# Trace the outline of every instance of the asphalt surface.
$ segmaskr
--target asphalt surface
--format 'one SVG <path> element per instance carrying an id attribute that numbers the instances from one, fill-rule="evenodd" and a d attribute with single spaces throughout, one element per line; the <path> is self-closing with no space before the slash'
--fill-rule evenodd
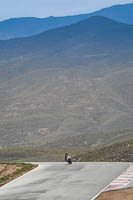
<path id="1" fill-rule="evenodd" d="M 131 164 L 124 172 L 119 175 L 121 176 L 119 176 L 115 179 L 104 189 L 104 191 L 108 191 L 115 190 L 124 189 L 128 188 L 133 187 L 133 164 Z"/>
<path id="2" fill-rule="evenodd" d="M 128 168 L 130 164 L 128 163 L 73 163 L 73 165 L 68 165 L 64 163 L 38 163 L 39 167 L 19 178 L 7 184 L 0 188 L 0 200 L 91 200 L 95 198 L 97 194 L 103 191 L 105 187 L 111 183 L 111 182 Z"/>

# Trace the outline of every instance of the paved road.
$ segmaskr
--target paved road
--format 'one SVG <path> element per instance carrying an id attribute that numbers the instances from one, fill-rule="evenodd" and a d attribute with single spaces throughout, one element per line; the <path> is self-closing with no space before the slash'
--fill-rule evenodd
<path id="1" fill-rule="evenodd" d="M 39 167 L 19 178 L 2 187 L 0 190 L 0 199 L 3 200 L 91 200 L 113 180 L 129 167 L 130 163 L 73 163 L 73 165 L 68 165 L 64 163 L 39 163 Z"/>
<path id="2" fill-rule="evenodd" d="M 114 180 L 106 187 L 104 191 L 108 191 L 113 190 L 123 189 L 126 188 L 124 189 L 131 187 L 133 187 L 133 165 L 129 165 L 131 166 L 129 167 Z"/>

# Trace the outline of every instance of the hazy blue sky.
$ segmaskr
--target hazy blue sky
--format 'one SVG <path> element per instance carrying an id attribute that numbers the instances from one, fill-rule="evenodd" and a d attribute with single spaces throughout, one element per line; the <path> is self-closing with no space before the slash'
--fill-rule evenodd
<path id="1" fill-rule="evenodd" d="M 30 16 L 39 17 L 56 16 L 60 16 L 71 15 L 75 14 L 93 12 L 91 11 L 97 10 L 101 8 L 111 6 L 109 5 L 120 4 L 133 3 L 133 0 L 0 0 L 0 20 L 7 19 L 7 18 L 22 17 Z"/>

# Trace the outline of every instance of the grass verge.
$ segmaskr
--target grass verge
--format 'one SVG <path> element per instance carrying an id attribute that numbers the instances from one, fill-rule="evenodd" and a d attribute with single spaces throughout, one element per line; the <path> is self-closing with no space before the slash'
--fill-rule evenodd
<path id="1" fill-rule="evenodd" d="M 13 180 L 23 175 L 29 171 L 33 169 L 39 165 L 32 164 L 28 163 L 30 164 L 21 163 L 19 164 L 13 163 L 1 163 L 0 166 L 0 187 Z"/>

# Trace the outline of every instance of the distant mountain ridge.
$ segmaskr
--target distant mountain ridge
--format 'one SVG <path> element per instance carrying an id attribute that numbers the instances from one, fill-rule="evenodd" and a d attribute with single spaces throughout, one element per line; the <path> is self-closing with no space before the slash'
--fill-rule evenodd
<path id="1" fill-rule="evenodd" d="M 133 122 L 133 41 L 133 25 L 123 24 L 102 16 L 94 16 L 74 24 L 46 31 L 38 35 L 30 37 L 13 39 L 4 41 L 0 41 L 0 132 L 0 146 L 5 145 L 7 146 L 17 144 L 36 144 L 64 146 L 86 146 L 104 144 L 124 138 L 128 139 L 132 138 Z"/>
<path id="2" fill-rule="evenodd" d="M 133 24 L 133 4 L 126 4 L 124 5 L 118 5 L 107 8 L 97 11 L 93 13 L 77 15 L 73 16 L 59 17 L 37 18 L 32 17 L 11 19 L 0 22 L 0 38 L 1 40 L 6 39 L 21 37 L 26 37 L 38 34 L 45 31 L 56 28 L 64 26 L 73 24 L 86 19 L 91 16 L 98 16 L 96 15 L 107 17 L 120 22 L 131 24 Z"/>
<path id="3" fill-rule="evenodd" d="M 89 16 L 95 16 L 97 15 L 106 17 L 114 20 L 120 22 L 128 24 L 133 24 L 133 3 L 129 4 L 119 5 L 117 5 L 106 8 L 100 10 L 89 14 Z"/>
<path id="4" fill-rule="evenodd" d="M 130 52 L 133 48 L 133 43 L 132 39 L 133 31 L 133 25 L 129 25 L 120 23 L 110 19 L 100 16 L 94 16 L 89 18 L 72 25 L 66 26 L 59 28 L 50 30 L 37 35 L 31 37 L 12 39 L 13 40 L 0 41 L 0 59 L 5 59 L 10 58 L 12 59 L 19 56 L 28 56 L 29 58 L 35 54 L 39 56 L 43 55 L 45 59 L 49 59 L 52 60 L 51 55 L 55 55 L 53 56 L 58 57 L 64 56 L 64 60 L 68 56 L 76 56 L 80 55 L 80 60 L 82 56 L 89 55 L 98 55 L 96 54 L 102 55 L 106 54 L 111 56 L 115 54 L 114 49 L 117 50 L 117 55 L 122 52 Z"/>
<path id="5" fill-rule="evenodd" d="M 0 22 L 0 39 L 7 39 L 19 37 L 26 37 L 38 34 L 45 31 L 63 26 L 72 24 L 85 19 L 89 16 L 87 15 L 80 15 L 76 16 L 60 17 L 56 17 L 40 18 L 22 18 L 10 19 Z"/>

